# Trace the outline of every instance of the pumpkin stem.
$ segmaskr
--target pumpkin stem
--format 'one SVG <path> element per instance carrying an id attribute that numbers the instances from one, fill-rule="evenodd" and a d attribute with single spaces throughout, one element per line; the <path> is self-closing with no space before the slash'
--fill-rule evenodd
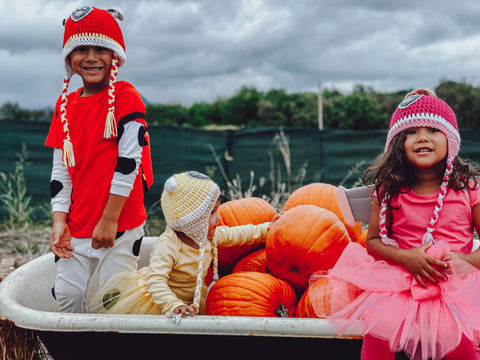
<path id="1" fill-rule="evenodd" d="M 275 312 L 276 316 L 279 317 L 289 317 L 288 307 L 287 309 L 283 304 L 284 303 L 280 303 L 278 307 Z"/>

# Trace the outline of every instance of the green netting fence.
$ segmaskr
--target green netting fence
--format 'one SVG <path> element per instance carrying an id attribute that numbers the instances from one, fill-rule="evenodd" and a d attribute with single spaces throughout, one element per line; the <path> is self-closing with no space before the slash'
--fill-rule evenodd
<path id="1" fill-rule="evenodd" d="M 261 196 L 270 192 L 277 182 L 287 183 L 287 190 L 293 191 L 296 187 L 313 182 L 324 182 L 337 185 L 353 186 L 361 177 L 365 169 L 383 150 L 387 131 L 318 130 L 309 128 L 284 128 L 270 127 L 220 131 L 171 127 L 161 127 L 151 126 L 149 130 L 151 142 L 154 177 L 154 184 L 145 199 L 147 208 L 155 210 L 165 181 L 171 174 L 188 170 L 197 170 L 208 174 L 225 189 L 226 179 L 240 181 L 244 190 L 253 183 L 255 187 L 254 196 Z M 50 124 L 40 123 L 0 121 L 0 143 L 2 147 L 0 158 L 0 172 L 8 173 L 14 170 L 22 144 L 26 145 L 28 152 L 28 165 L 24 168 L 28 194 L 32 196 L 33 205 L 45 204 L 47 208 L 51 197 L 49 187 L 52 157 L 51 149 L 43 146 Z M 461 130 L 462 142 L 461 156 L 475 162 L 480 163 L 480 132 Z M 287 147 L 277 145 L 283 141 L 288 143 Z"/>

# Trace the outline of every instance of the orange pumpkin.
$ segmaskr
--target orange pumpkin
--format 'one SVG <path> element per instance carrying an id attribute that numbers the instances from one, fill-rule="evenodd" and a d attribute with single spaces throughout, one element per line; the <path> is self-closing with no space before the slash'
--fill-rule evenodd
<path id="1" fill-rule="evenodd" d="M 337 187 L 333 185 L 324 183 L 312 183 L 299 188 L 292 193 L 287 200 L 284 206 L 284 210 L 288 210 L 296 206 L 308 204 L 315 205 L 331 211 L 336 214 L 339 219 L 343 222 L 347 229 L 350 237 L 352 241 L 356 241 L 361 234 L 362 230 L 362 223 L 358 222 L 353 226 L 347 225 L 343 216 L 336 194 Z"/>
<path id="2" fill-rule="evenodd" d="M 365 248 L 366 248 L 366 239 L 368 231 L 368 229 L 365 229 L 361 234 L 356 241 L 356 242 L 360 244 Z"/>
<path id="3" fill-rule="evenodd" d="M 266 244 L 267 267 L 273 275 L 291 284 L 298 293 L 307 290 L 310 274 L 332 268 L 351 239 L 344 225 L 333 212 L 314 205 L 298 205 L 286 211 L 275 222 L 267 235 Z"/>
<path id="4" fill-rule="evenodd" d="M 269 273 L 266 263 L 267 262 L 266 255 L 266 248 L 262 248 L 257 250 L 241 259 L 235 266 L 232 273 L 241 272 L 247 272 L 251 271 L 265 273 Z"/>
<path id="5" fill-rule="evenodd" d="M 219 208 L 218 212 L 220 219 L 219 226 L 229 226 L 229 227 L 241 225 L 251 224 L 255 225 L 271 221 L 277 213 L 273 206 L 264 199 L 256 197 L 248 197 L 240 199 L 224 202 Z M 222 275 L 231 273 L 235 265 L 240 259 L 254 251 L 264 247 L 263 243 L 262 244 L 248 245 L 225 247 L 218 246 L 218 252 L 219 270 Z"/>
<path id="6" fill-rule="evenodd" d="M 332 314 L 332 305 L 331 300 L 333 287 L 327 277 L 321 277 L 314 281 L 313 281 L 298 302 L 296 313 L 296 317 L 313 318 L 325 318 Z M 362 291 L 354 286 L 352 285 L 348 285 L 346 293 L 342 297 L 340 301 L 335 301 L 335 310 L 338 311 L 355 299 Z"/>
<path id="7" fill-rule="evenodd" d="M 320 278 L 309 286 L 300 299 L 297 304 L 296 317 L 309 318 L 324 318 L 331 314 L 330 309 L 330 293 L 333 289 L 330 283 L 326 277 Z M 315 288 L 320 292 L 320 288 L 324 289 L 325 295 L 322 299 L 324 301 L 317 301 L 318 307 L 318 316 L 312 305 L 309 294 L 311 289 Z"/>
<path id="8" fill-rule="evenodd" d="M 224 276 L 217 281 L 212 287 L 206 299 L 206 311 L 208 315 L 234 316 L 277 317 L 294 317 L 296 309 L 296 296 L 292 287 L 284 281 L 276 278 L 269 274 L 256 272 L 239 272 Z"/>
<path id="9" fill-rule="evenodd" d="M 242 225 L 251 223 L 252 224 L 260 224 L 271 220 L 277 213 L 271 204 L 262 198 L 254 197 L 248 197 L 229 201 L 221 204 L 218 211 L 220 218 L 219 225 L 234 226 Z"/>

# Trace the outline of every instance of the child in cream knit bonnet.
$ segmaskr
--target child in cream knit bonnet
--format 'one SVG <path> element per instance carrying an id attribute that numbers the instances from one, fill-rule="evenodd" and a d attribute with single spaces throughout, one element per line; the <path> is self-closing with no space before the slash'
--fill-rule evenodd
<path id="1" fill-rule="evenodd" d="M 181 314 L 184 318 L 188 313 L 193 315 L 205 313 L 205 301 L 207 290 L 203 280 L 212 261 L 216 270 L 216 245 L 229 246 L 264 242 L 271 223 L 269 222 L 258 225 L 244 225 L 235 227 L 217 226 L 219 221 L 218 208 L 220 204 L 220 190 L 217 184 L 205 175 L 195 171 L 189 171 L 171 176 L 165 183 L 161 199 L 161 205 L 167 225 L 165 231 L 156 241 L 151 252 L 149 265 L 135 272 L 124 272 L 111 279 L 92 299 L 90 312 L 142 314 Z M 214 274 L 214 281 L 218 278 L 218 274 Z"/>

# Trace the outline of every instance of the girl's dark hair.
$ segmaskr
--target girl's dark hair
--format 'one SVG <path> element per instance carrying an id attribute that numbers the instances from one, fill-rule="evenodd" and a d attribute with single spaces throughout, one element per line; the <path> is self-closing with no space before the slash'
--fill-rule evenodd
<path id="1" fill-rule="evenodd" d="M 408 161 L 404 149 L 404 143 L 407 136 L 406 131 L 402 131 L 393 138 L 387 151 L 383 154 L 377 157 L 374 163 L 364 173 L 363 180 L 365 184 L 374 183 L 377 197 L 380 204 L 384 194 L 388 194 L 387 204 L 390 208 L 390 199 L 399 194 L 401 189 L 406 187 L 408 189 L 412 187 L 414 183 L 414 175 L 413 168 Z M 448 182 L 449 186 L 456 190 L 467 188 L 474 189 L 478 184 L 477 178 L 479 175 L 476 165 L 456 156 L 454 160 L 452 172 Z M 446 166 L 446 156 L 445 159 L 437 165 L 438 176 L 443 177 Z"/>

